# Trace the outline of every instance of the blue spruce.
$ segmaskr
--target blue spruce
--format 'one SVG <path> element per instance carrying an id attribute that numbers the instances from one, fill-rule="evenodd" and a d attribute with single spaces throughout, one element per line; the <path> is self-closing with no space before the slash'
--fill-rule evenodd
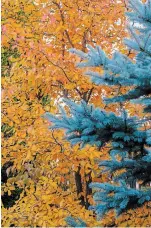
<path id="1" fill-rule="evenodd" d="M 129 30 L 131 35 L 131 39 L 125 39 L 124 42 L 129 49 L 133 49 L 136 53 L 135 57 L 132 61 L 129 57 L 118 52 L 114 53 L 112 58 L 109 58 L 99 46 L 94 47 L 88 46 L 88 53 L 73 49 L 69 51 L 81 57 L 84 60 L 78 64 L 78 67 L 100 67 L 104 70 L 102 75 L 91 70 L 85 73 L 91 78 L 92 82 L 98 85 L 117 86 L 127 86 L 129 89 L 127 93 L 109 98 L 107 98 L 103 101 L 108 104 L 115 102 L 120 104 L 128 101 L 134 103 L 142 104 L 146 118 L 141 119 L 135 116 L 129 118 L 128 111 L 124 110 L 118 114 L 100 109 L 88 104 L 83 101 L 79 104 L 75 103 L 70 100 L 65 100 L 66 104 L 70 110 L 70 116 L 66 114 L 65 110 L 60 107 L 60 117 L 54 116 L 49 113 L 45 113 L 45 117 L 53 123 L 52 129 L 62 128 L 66 130 L 66 139 L 73 145 L 79 143 L 82 147 L 88 144 L 99 147 L 103 147 L 106 143 L 110 142 L 112 146 L 109 152 L 111 157 L 110 161 L 100 161 L 100 167 L 103 167 L 103 172 L 107 172 L 112 174 L 112 183 L 93 183 L 89 186 L 95 189 L 94 198 L 96 205 L 89 208 L 96 212 L 98 216 L 102 216 L 110 210 L 115 209 L 117 216 L 128 209 L 138 207 L 151 200 L 151 189 L 145 190 L 142 188 L 136 190 L 135 183 L 140 181 L 144 186 L 151 182 L 151 128 L 144 129 L 145 124 L 151 125 L 151 38 L 151 0 L 146 1 L 144 4 L 138 0 L 129 0 L 129 7 L 132 10 L 126 14 L 130 20 Z M 114 175 L 115 172 L 120 170 L 123 171 L 118 175 Z M 71 218 L 67 221 L 74 223 L 74 219 Z"/>

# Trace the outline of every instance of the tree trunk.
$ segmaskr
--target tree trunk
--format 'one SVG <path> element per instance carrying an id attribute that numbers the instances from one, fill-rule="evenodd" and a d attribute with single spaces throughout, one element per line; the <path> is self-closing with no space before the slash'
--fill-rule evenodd
<path id="1" fill-rule="evenodd" d="M 77 195 L 81 194 L 82 192 L 83 194 L 82 182 L 80 172 L 80 165 L 78 168 L 78 171 L 75 172 L 75 180 L 77 191 Z M 83 206 L 85 206 L 85 202 L 84 197 L 85 196 L 81 195 L 77 198 L 80 200 L 80 204 Z"/>
<path id="2" fill-rule="evenodd" d="M 90 182 L 91 184 L 92 182 L 91 172 L 86 176 L 90 178 L 88 179 L 90 180 L 86 181 L 86 197 L 85 208 L 88 209 L 90 205 L 88 201 L 88 196 L 91 195 L 92 195 L 92 190 L 89 186 Z"/>

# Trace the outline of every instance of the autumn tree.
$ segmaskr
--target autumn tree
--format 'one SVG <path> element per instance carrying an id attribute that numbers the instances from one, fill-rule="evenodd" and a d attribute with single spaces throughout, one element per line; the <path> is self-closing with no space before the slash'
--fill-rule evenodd
<path id="1" fill-rule="evenodd" d="M 132 10 L 127 14 L 132 24 L 129 28 L 131 39 L 125 39 L 125 43 L 129 49 L 133 49 L 136 53 L 136 57 L 132 60 L 125 55 L 118 52 L 114 53 L 112 58 L 109 58 L 99 46 L 93 47 L 88 45 L 88 53 L 75 49 L 71 49 L 71 53 L 75 53 L 83 60 L 77 65 L 80 67 L 101 67 L 101 72 L 88 71 L 86 74 L 91 78 L 92 82 L 98 85 L 103 85 L 113 87 L 119 87 L 119 93 L 109 98 L 101 94 L 102 98 L 106 104 L 115 103 L 119 103 L 119 106 L 115 113 L 111 112 L 89 105 L 84 100 L 79 104 L 68 99 L 64 100 L 70 111 L 70 117 L 64 108 L 60 107 L 60 117 L 46 113 L 45 117 L 55 125 L 51 129 L 61 128 L 66 130 L 66 138 L 72 145 L 81 144 L 82 149 L 87 144 L 101 148 L 108 146 L 109 150 L 110 159 L 101 161 L 100 167 L 104 167 L 102 171 L 108 174 L 110 178 L 107 183 L 93 183 L 89 186 L 101 190 L 94 193 L 95 206 L 89 207 L 98 214 L 99 219 L 111 210 L 114 209 L 118 215 L 130 209 L 135 209 L 142 206 L 142 209 L 148 205 L 147 219 L 143 221 L 143 225 L 150 226 L 150 215 L 149 211 L 150 207 L 151 197 L 150 183 L 151 179 L 151 127 L 150 123 L 151 91 L 151 75 L 150 75 L 151 61 L 151 1 L 149 0 L 144 3 L 138 0 L 134 1 L 130 0 L 128 6 Z M 144 113 L 144 117 L 132 115 L 124 105 L 128 102 L 137 103 L 142 105 L 141 111 Z M 77 224 L 74 219 L 69 218 L 68 221 L 71 226 L 84 226 L 87 224 L 79 220 Z M 125 86 L 129 88 L 123 94 L 121 90 Z"/>
<path id="2" fill-rule="evenodd" d="M 71 148 L 68 142 L 62 139 L 62 131 L 56 131 L 49 132 L 47 128 L 47 123 L 41 116 L 47 111 L 58 114 L 57 104 L 61 102 L 62 98 L 72 98 L 76 101 L 83 99 L 87 102 L 91 102 L 98 106 L 104 108 L 100 94 L 103 88 L 105 93 L 109 94 L 112 90 L 103 86 L 97 87 L 82 76 L 82 72 L 74 67 L 74 63 L 78 59 L 68 52 L 69 48 L 78 48 L 85 51 L 87 42 L 92 45 L 101 44 L 107 52 L 118 48 L 124 53 L 129 54 L 129 51 L 124 48 L 121 39 L 125 34 L 124 23 L 125 25 L 125 18 L 123 13 L 125 9 L 124 3 L 119 1 L 79 1 L 33 1 L 27 0 L 23 1 L 19 0 L 14 1 L 6 0 L 2 2 L 2 144 L 3 148 L 2 155 L 2 195 L 3 208 L 2 213 L 3 217 L 2 226 L 60 226 L 65 225 L 64 219 L 69 215 L 73 215 L 86 220 L 89 226 L 100 224 L 95 219 L 92 212 L 85 209 L 92 203 L 91 189 L 88 186 L 91 181 L 96 181 L 100 175 L 98 166 L 93 159 L 107 159 L 108 153 L 99 154 L 97 148 L 88 147 L 80 150 L 78 145 Z M 111 107 L 106 107 L 107 110 L 116 110 L 116 104 Z M 108 177 L 105 175 L 101 177 L 101 181 L 107 181 Z"/>

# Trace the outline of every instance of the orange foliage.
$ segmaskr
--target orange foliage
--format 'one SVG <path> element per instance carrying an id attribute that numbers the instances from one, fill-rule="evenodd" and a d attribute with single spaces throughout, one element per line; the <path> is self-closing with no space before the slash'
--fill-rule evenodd
<path id="1" fill-rule="evenodd" d="M 17 1 L 3 0 L 2 5 L 2 104 L 2 143 L 3 147 L 2 156 L 2 166 L 9 164 L 6 170 L 7 177 L 2 186 L 2 194 L 9 197 L 17 188 L 21 189 L 20 197 L 15 202 L 12 206 L 8 208 L 4 205 L 2 209 L 2 226 L 40 226 L 44 227 L 59 226 L 65 226 L 65 218 L 69 215 L 80 217 L 87 222 L 87 226 L 101 226 L 109 223 L 107 217 L 104 221 L 97 221 L 92 212 L 87 210 L 88 203 L 93 203 L 92 197 L 92 193 L 88 191 L 87 186 L 90 181 L 104 181 L 109 180 L 107 176 L 100 176 L 100 170 L 98 169 L 97 160 L 104 159 L 108 156 L 108 148 L 99 151 L 95 148 L 89 147 L 79 150 L 78 146 L 71 148 L 65 140 L 62 140 L 63 135 L 61 131 L 53 132 L 48 131 L 48 124 L 41 116 L 47 111 L 58 114 L 57 104 L 61 102 L 63 97 L 68 97 L 78 101 L 84 99 L 93 103 L 97 106 L 103 107 L 100 95 L 103 88 L 106 93 L 112 92 L 107 88 L 97 87 L 88 81 L 87 78 L 82 76 L 83 72 L 73 66 L 77 59 L 68 52 L 68 48 L 75 47 L 84 50 L 86 49 L 86 44 L 94 45 L 99 44 L 108 52 L 117 48 L 126 53 L 122 43 L 122 39 L 125 35 L 125 20 L 124 13 L 125 7 L 123 1 L 101 0 L 92 1 L 82 0 L 72 1 L 64 0 L 59 1 L 37 0 L 33 1 L 29 0 L 15 0 Z M 75 175 L 81 178 L 82 191 L 78 192 Z M 123 216 L 123 220 L 113 221 L 118 225 L 122 225 L 127 218 Z M 133 223 L 138 224 L 133 218 Z M 112 110 L 117 108 L 112 106 Z M 115 88 L 115 94 L 118 88 Z M 108 111 L 111 107 L 107 107 Z"/>

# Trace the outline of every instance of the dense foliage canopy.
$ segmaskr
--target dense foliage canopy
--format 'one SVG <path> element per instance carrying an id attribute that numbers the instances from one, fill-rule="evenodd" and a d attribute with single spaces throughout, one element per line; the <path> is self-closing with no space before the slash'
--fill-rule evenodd
<path id="1" fill-rule="evenodd" d="M 139 55 L 135 56 L 135 51 L 126 48 L 122 41 L 123 37 L 128 37 L 125 22 L 124 11 L 128 11 L 131 16 L 138 20 L 130 11 L 130 6 L 123 1 L 111 0 L 98 0 L 94 1 L 86 0 L 34 0 L 14 0 L 2 0 L 2 128 L 2 227 L 52 227 L 65 226 L 72 223 L 72 226 L 125 226 L 147 226 L 150 221 L 149 203 L 142 202 L 142 206 L 134 210 L 130 209 L 117 218 L 111 210 L 98 220 L 92 210 L 88 210 L 90 205 L 95 205 L 93 198 L 93 190 L 88 185 L 93 182 L 98 182 L 101 189 L 103 183 L 111 184 L 118 182 L 122 175 L 128 175 L 130 187 L 134 181 L 130 177 L 137 177 L 136 184 L 142 186 L 134 195 L 139 195 L 142 190 L 142 197 L 148 197 L 147 193 L 149 177 L 146 172 L 150 168 L 148 158 L 150 127 L 149 116 L 150 104 L 149 93 L 147 89 L 147 73 L 144 72 L 149 61 L 143 51 L 137 49 L 138 53 L 144 53 L 143 58 L 144 70 L 141 61 L 137 60 L 139 69 L 143 70 L 138 75 L 134 64 Z M 82 65 L 84 60 L 91 65 L 90 60 L 98 60 L 98 53 L 99 49 L 96 44 L 101 46 L 108 55 L 103 56 L 113 64 L 100 65 L 95 68 L 99 73 L 89 72 L 93 81 L 89 81 L 83 74 L 83 70 L 74 67 L 74 63 L 80 61 Z M 65 120 L 70 122 L 62 127 L 68 128 L 68 140 L 63 138 L 62 130 L 48 129 L 49 122 L 42 117 L 46 112 L 50 112 L 56 120 L 60 121 L 60 109 Z M 129 94 L 133 87 L 141 99 L 135 98 L 139 103 L 130 103 Z M 128 64 L 138 78 L 132 80 L 126 73 L 126 65 Z M 68 52 L 70 48 L 80 49 L 80 58 Z M 124 133 L 124 118 L 129 121 L 126 135 L 119 136 L 119 131 Z M 138 163 L 133 157 L 140 148 L 146 154 L 137 157 Z M 130 60 L 118 54 L 111 57 L 116 50 L 130 57 Z M 123 152 L 123 163 L 119 162 L 121 158 L 117 157 L 119 150 Z M 114 104 L 104 103 L 105 97 L 111 98 Z M 144 178 L 138 172 L 142 164 L 144 169 Z M 125 84 L 123 76 L 131 79 L 130 84 Z M 128 163 L 124 164 L 126 154 L 130 154 Z M 148 12 L 146 8 L 141 8 L 142 15 Z M 85 53 L 87 44 L 91 45 L 89 51 Z M 137 84 L 143 73 L 145 79 L 143 83 L 143 79 Z M 63 99 L 69 104 L 72 116 L 70 112 Z M 104 83 L 105 75 L 99 76 L 99 74 L 106 74 L 107 83 Z M 149 28 L 151 22 L 147 22 L 145 29 Z M 94 131 L 98 123 L 100 131 Z M 145 33 L 147 43 L 147 30 L 139 32 Z M 144 50 L 151 52 L 147 45 Z M 101 121 L 93 119 L 101 116 Z M 115 157 L 113 164 L 110 156 Z M 125 74 L 120 76 L 121 69 Z M 66 115 L 61 107 L 65 107 Z M 86 113 L 85 125 L 83 117 Z M 117 80 L 111 82 L 111 77 Z M 138 7 L 145 7 L 141 3 Z M 131 167 L 135 167 L 132 174 Z M 122 169 L 125 165 L 125 174 Z M 110 68 L 104 70 L 103 66 Z M 80 147 L 82 141 L 84 148 Z M 131 201 L 131 196 L 126 197 Z M 112 128 L 114 132 L 107 130 Z M 117 186 L 114 192 L 119 190 Z M 140 37 L 142 43 L 144 38 Z M 57 105 L 61 106 L 59 111 Z M 134 41 L 130 43 L 134 46 Z M 72 142 L 72 147 L 68 141 Z"/>

